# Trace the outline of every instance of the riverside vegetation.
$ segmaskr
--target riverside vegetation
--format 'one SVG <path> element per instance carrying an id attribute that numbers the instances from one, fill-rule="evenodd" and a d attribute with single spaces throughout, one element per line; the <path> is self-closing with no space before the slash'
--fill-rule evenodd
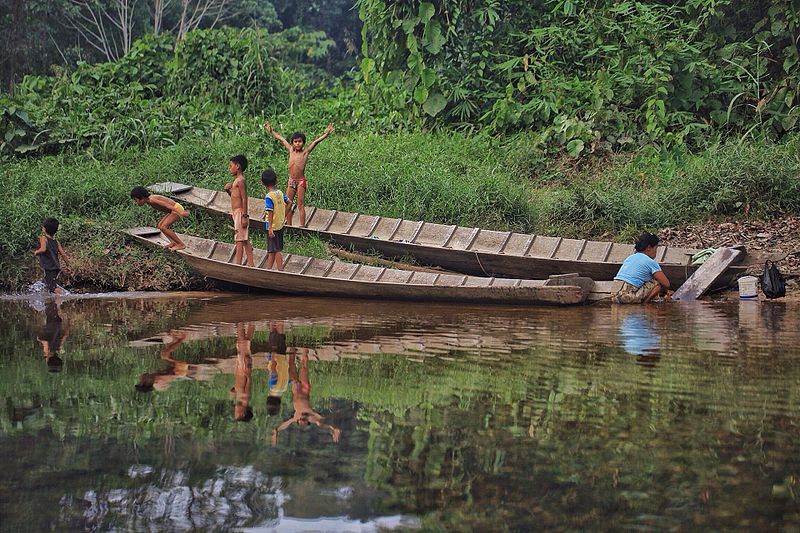
<path id="1" fill-rule="evenodd" d="M 357 1 L 363 25 L 361 54 L 350 71 L 335 77 L 324 65 L 335 43 L 319 30 L 291 28 L 280 32 L 233 28 L 194 30 L 178 41 L 171 34 L 145 35 L 119 61 L 64 68 L 48 76 L 27 76 L 0 100 L 0 174 L 7 199 L 0 208 L 5 230 L 0 237 L 0 286 L 17 289 L 36 277 L 29 251 L 43 216 L 56 216 L 62 220 L 61 240 L 78 260 L 74 282 L 102 288 L 162 289 L 199 286 L 203 283 L 167 254 L 154 254 L 127 243 L 118 230 L 134 225 L 155 223 L 151 213 L 135 209 L 127 196 L 133 185 L 173 180 L 219 189 L 226 180 L 227 158 L 241 151 L 250 158 L 249 195 L 261 194 L 257 173 L 267 165 L 283 170 L 286 157 L 262 130 L 267 117 L 279 131 L 302 130 L 313 137 L 330 121 L 337 124 L 335 137 L 317 149 L 309 167 L 309 204 L 368 213 L 495 228 L 624 240 L 642 229 L 735 217 L 767 218 L 800 210 L 800 177 L 798 11 L 791 1 L 774 0 L 765 11 L 761 3 L 697 0 L 681 3 L 596 2 L 591 8 L 567 1 L 545 3 L 445 0 L 436 3 Z M 231 232 L 221 223 L 196 212 L 176 229 L 226 240 Z M 292 238 L 287 251 L 313 255 L 326 253 L 319 240 Z"/>

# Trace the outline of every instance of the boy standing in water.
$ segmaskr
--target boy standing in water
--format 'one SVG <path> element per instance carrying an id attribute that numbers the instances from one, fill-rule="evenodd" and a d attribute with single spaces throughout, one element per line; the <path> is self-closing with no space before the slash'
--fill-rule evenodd
<path id="1" fill-rule="evenodd" d="M 300 217 L 300 226 L 305 228 L 306 218 L 304 203 L 305 193 L 307 189 L 307 181 L 304 173 L 309 154 L 317 145 L 335 131 L 332 123 L 328 125 L 324 133 L 305 147 L 306 139 L 305 134 L 298 132 L 293 133 L 289 142 L 279 134 L 273 130 L 268 120 L 265 125 L 265 129 L 281 142 L 289 152 L 288 165 L 288 173 L 289 177 L 287 195 L 288 193 L 288 210 L 286 216 L 286 223 L 291 226 L 293 214 L 291 206 L 296 194 L 297 198 L 297 207 Z"/>
<path id="2" fill-rule="evenodd" d="M 34 256 L 38 256 L 40 265 L 44 273 L 43 281 L 50 293 L 55 293 L 60 295 L 65 294 L 63 290 L 57 286 L 56 281 L 61 270 L 59 258 L 63 259 L 66 267 L 70 269 L 68 258 L 60 244 L 54 237 L 59 227 L 59 223 L 57 219 L 53 218 L 48 218 L 43 221 L 41 229 L 42 235 L 40 236 L 38 249 L 33 252 Z"/>
<path id="3" fill-rule="evenodd" d="M 249 223 L 247 185 L 243 174 L 249 163 L 244 155 L 236 155 L 229 160 L 229 172 L 234 177 L 233 181 L 226 184 L 223 189 L 231 196 L 231 210 L 234 227 L 235 253 L 234 264 L 238 265 L 242 264 L 243 250 L 246 255 L 247 266 L 254 267 L 253 252 L 248 233 Z"/>
<path id="4" fill-rule="evenodd" d="M 183 250 L 186 247 L 175 232 L 171 229 L 171 225 L 181 218 L 188 216 L 188 212 L 178 203 L 171 199 L 161 195 L 155 194 L 151 194 L 144 186 L 137 186 L 132 189 L 130 196 L 135 202 L 137 206 L 149 205 L 156 210 L 165 213 L 157 225 L 158 228 L 171 243 L 164 248 L 173 251 Z"/>
<path id="5" fill-rule="evenodd" d="M 286 206 L 289 200 L 285 194 L 276 188 L 277 182 L 277 176 L 272 168 L 268 168 L 262 175 L 262 182 L 268 191 L 265 197 L 265 214 L 264 219 L 267 232 L 267 252 L 266 269 L 272 269 L 273 263 L 278 271 L 283 271 L 282 253 Z"/>

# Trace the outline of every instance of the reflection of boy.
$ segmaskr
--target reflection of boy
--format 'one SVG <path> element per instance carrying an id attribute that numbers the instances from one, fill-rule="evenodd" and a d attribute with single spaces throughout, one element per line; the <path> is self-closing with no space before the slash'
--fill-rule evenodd
<path id="1" fill-rule="evenodd" d="M 293 416 L 272 430 L 272 446 L 277 445 L 279 432 L 294 424 L 301 426 L 306 426 L 313 424 L 330 431 L 333 442 L 339 442 L 341 430 L 332 425 L 324 423 L 324 417 L 312 409 L 310 405 L 310 393 L 311 387 L 308 369 L 308 349 L 304 347 L 301 359 L 301 365 L 299 375 L 296 366 L 295 355 L 289 355 L 289 376 L 291 380 L 294 412 Z"/>
<path id="2" fill-rule="evenodd" d="M 232 391 L 235 395 L 234 416 L 235 421 L 249 422 L 253 417 L 253 411 L 250 405 L 251 393 L 252 360 L 251 351 L 251 342 L 255 329 L 255 324 L 251 323 L 237 323 L 237 339 L 236 343 L 237 357 L 235 371 L 235 382 Z"/>
<path id="3" fill-rule="evenodd" d="M 276 415 L 280 412 L 281 400 L 283 393 L 287 390 L 289 381 L 289 371 L 288 360 L 286 354 L 286 338 L 283 332 L 283 323 L 279 322 L 276 324 L 270 323 L 270 333 L 268 342 L 269 374 L 269 392 L 266 401 L 267 413 L 270 417 Z"/>
<path id="4" fill-rule="evenodd" d="M 165 345 L 160 354 L 161 359 L 168 362 L 170 366 L 167 371 L 156 373 L 143 373 L 140 377 L 139 381 L 135 387 L 139 392 L 150 392 L 154 390 L 162 391 L 168 389 L 173 380 L 191 378 L 194 371 L 194 366 L 184 361 L 178 360 L 173 357 L 174 352 L 184 341 L 186 337 L 186 333 L 179 330 L 174 330 L 170 332 L 171 341 Z"/>
<path id="5" fill-rule="evenodd" d="M 277 174 L 269 167 L 262 175 L 262 182 L 267 191 L 265 198 L 265 214 L 264 219 L 267 232 L 267 252 L 266 269 L 271 269 L 274 263 L 277 270 L 282 272 L 283 266 L 282 253 L 286 206 L 289 200 L 285 194 L 276 188 L 277 184 Z"/>
<path id="6" fill-rule="evenodd" d="M 58 355 L 61 346 L 68 335 L 68 330 L 64 325 L 62 318 L 59 314 L 56 302 L 47 302 L 45 310 L 46 322 L 37 339 L 41 344 L 48 369 L 51 372 L 57 372 L 61 371 L 63 365 L 63 361 Z"/>

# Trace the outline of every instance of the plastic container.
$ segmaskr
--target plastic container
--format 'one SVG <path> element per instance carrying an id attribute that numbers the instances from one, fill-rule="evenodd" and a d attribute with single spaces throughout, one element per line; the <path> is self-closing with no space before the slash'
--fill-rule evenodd
<path id="1" fill-rule="evenodd" d="M 745 276 L 738 279 L 739 299 L 757 299 L 758 295 L 758 278 L 751 276 Z"/>

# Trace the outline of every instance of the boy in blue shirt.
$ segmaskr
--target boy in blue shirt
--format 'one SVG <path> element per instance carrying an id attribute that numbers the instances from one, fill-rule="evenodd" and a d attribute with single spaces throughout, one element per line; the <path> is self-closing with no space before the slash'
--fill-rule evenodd
<path id="1" fill-rule="evenodd" d="M 655 260 L 656 253 L 659 240 L 657 236 L 645 232 L 637 240 L 635 246 L 635 253 L 626 258 L 614 279 L 623 282 L 621 288 L 612 297 L 612 302 L 625 304 L 642 303 L 649 302 L 660 293 L 670 288 L 670 282 Z"/>
<path id="2" fill-rule="evenodd" d="M 283 271 L 282 253 L 283 245 L 283 235 L 286 217 L 286 206 L 289 201 L 288 197 L 276 188 L 277 182 L 277 175 L 271 167 L 262 173 L 262 182 L 267 190 L 265 198 L 265 211 L 264 218 L 267 235 L 267 254 L 266 269 L 272 269 L 273 263 L 278 271 Z"/>

